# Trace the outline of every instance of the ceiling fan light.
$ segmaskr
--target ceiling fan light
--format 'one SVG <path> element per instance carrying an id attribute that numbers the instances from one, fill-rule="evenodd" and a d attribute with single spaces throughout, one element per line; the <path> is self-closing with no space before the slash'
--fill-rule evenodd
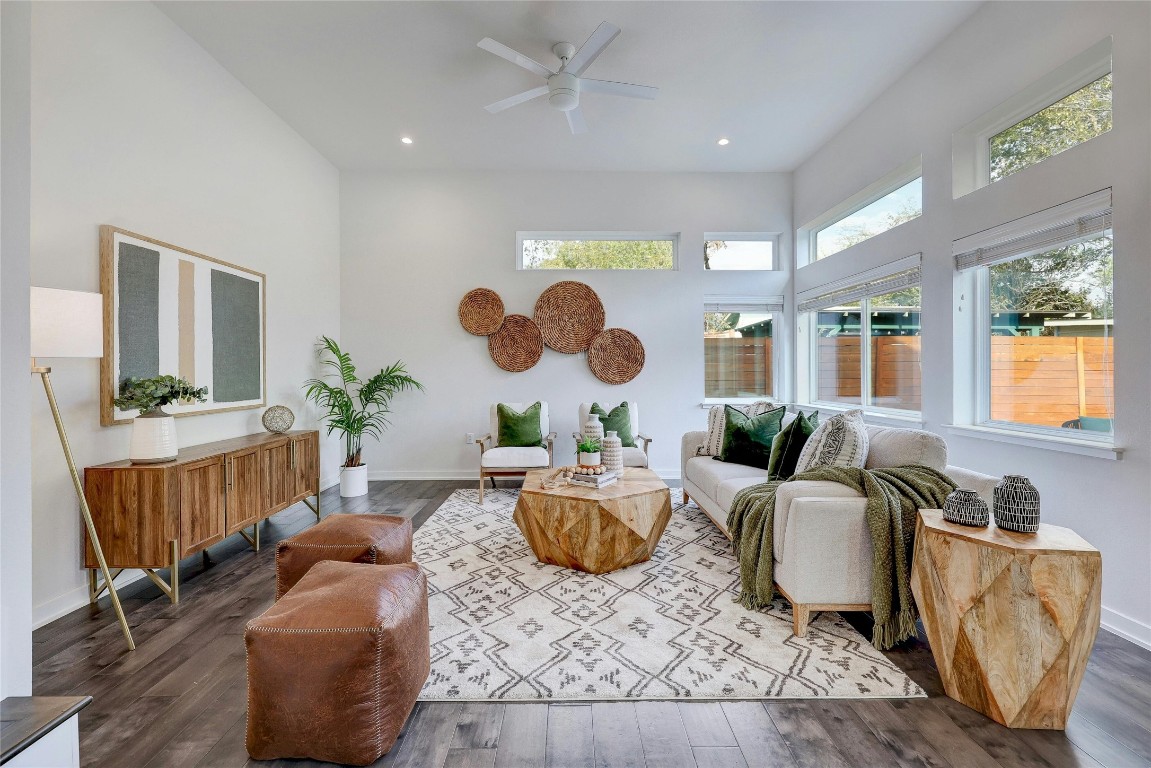
<path id="1" fill-rule="evenodd" d="M 563 111 L 569 111 L 577 107 L 579 102 L 578 96 L 578 92 L 570 89 L 558 88 L 551 91 L 548 97 L 549 105 L 556 109 Z"/>
<path id="2" fill-rule="evenodd" d="M 717 140 L 717 145 L 722 146 L 727 146 L 730 142 L 729 138 L 724 137 Z"/>
<path id="3" fill-rule="evenodd" d="M 413 144 L 413 138 L 406 136 L 400 138 L 402 144 L 409 145 Z"/>

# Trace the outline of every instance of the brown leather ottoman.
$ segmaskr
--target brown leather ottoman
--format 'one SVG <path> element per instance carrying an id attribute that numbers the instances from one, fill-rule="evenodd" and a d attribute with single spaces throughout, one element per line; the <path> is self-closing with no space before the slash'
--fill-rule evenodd
<path id="1" fill-rule="evenodd" d="M 405 517 L 385 515 L 334 514 L 308 529 L 279 543 L 276 550 L 277 600 L 294 586 L 313 565 L 324 560 L 380 564 L 396 564 L 412 562 L 412 522 Z"/>
<path id="2" fill-rule="evenodd" d="M 325 561 L 316 564 L 283 598 L 246 626 L 248 700 L 246 745 L 253 759 L 302 758 L 356 765 L 369 765 L 392 747 L 430 671 L 430 643 L 426 578 L 418 564 L 376 565 Z"/>

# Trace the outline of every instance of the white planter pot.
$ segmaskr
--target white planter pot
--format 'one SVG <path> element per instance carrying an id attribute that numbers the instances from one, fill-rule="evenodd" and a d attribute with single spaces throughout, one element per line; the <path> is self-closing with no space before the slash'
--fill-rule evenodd
<path id="1" fill-rule="evenodd" d="M 598 467 L 601 463 L 601 456 L 600 452 L 589 453 L 583 452 L 579 452 L 579 465 L 586 467 Z"/>
<path id="2" fill-rule="evenodd" d="M 177 438 L 174 417 L 163 412 L 161 408 L 156 407 L 134 419 L 129 454 L 130 462 L 138 464 L 160 463 L 175 460 L 178 452 Z"/>
<path id="3" fill-rule="evenodd" d="M 368 490 L 367 464 L 354 467 L 340 467 L 340 497 L 355 497 L 365 495 Z"/>

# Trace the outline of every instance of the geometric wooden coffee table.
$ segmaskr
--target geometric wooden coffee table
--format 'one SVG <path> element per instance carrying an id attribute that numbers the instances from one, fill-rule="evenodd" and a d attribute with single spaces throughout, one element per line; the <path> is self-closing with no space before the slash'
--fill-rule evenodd
<path id="1" fill-rule="evenodd" d="M 1009 727 L 1064 730 L 1099 627 L 1102 567 L 1100 552 L 1068 528 L 1041 524 L 1036 534 L 1020 534 L 991 526 L 983 528 L 958 525 L 943 520 L 941 510 L 919 510 L 911 585 L 947 695 Z"/>
<path id="2" fill-rule="evenodd" d="M 544 489 L 540 481 L 552 470 L 535 470 L 527 473 L 514 513 L 514 519 L 539 561 L 596 574 L 606 573 L 649 560 L 671 517 L 670 493 L 667 485 L 651 470 L 639 468 L 625 468 L 618 482 L 601 489 L 567 485 L 554 489 Z"/>

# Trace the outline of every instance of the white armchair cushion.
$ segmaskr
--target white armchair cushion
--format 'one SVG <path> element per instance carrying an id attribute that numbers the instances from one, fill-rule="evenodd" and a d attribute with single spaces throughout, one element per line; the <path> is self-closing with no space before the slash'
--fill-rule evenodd
<path id="1" fill-rule="evenodd" d="M 496 447 L 483 452 L 481 462 L 482 468 L 540 468 L 549 466 L 549 457 L 546 449 L 537 447 Z"/>
<path id="2" fill-rule="evenodd" d="M 636 467 L 647 468 L 648 464 L 648 459 L 647 455 L 642 448 L 636 447 L 629 448 L 625 447 L 622 451 L 623 466 L 628 467 Z"/>
<path id="3" fill-rule="evenodd" d="M 497 404 L 493 403 L 490 407 L 489 417 L 490 423 L 490 434 L 492 438 L 492 445 L 498 444 L 499 428 L 497 408 Z M 541 404 L 540 415 L 541 421 L 540 429 L 542 437 L 546 440 L 547 435 L 551 432 L 548 403 L 540 400 Z M 522 413 L 535 402 L 526 403 L 503 403 L 517 412 Z M 515 466 L 513 465 L 499 465 L 503 466 Z"/>

